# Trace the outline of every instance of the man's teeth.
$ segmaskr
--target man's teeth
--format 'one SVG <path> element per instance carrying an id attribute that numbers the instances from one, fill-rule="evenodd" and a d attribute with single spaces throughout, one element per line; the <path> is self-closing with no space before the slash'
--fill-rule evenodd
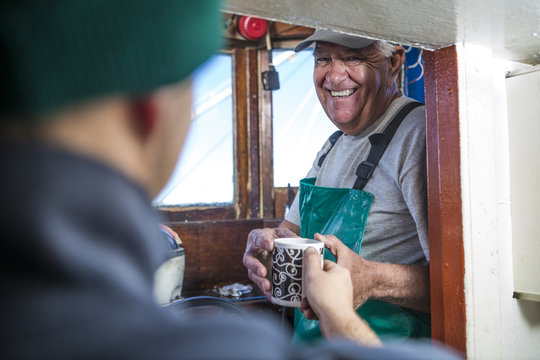
<path id="1" fill-rule="evenodd" d="M 330 90 L 332 96 L 335 97 L 345 97 L 350 95 L 356 91 L 353 89 L 346 89 L 348 90 L 338 91 L 334 91 Z"/>

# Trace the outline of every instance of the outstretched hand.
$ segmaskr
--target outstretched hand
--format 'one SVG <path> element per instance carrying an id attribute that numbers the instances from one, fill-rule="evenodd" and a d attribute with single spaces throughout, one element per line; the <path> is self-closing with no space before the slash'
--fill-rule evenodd
<path id="1" fill-rule="evenodd" d="M 325 260 L 322 270 L 320 266 L 320 254 L 315 248 L 308 248 L 304 253 L 306 297 L 303 301 L 320 321 L 321 332 L 327 339 L 344 337 L 352 339 L 364 345 L 381 346 L 380 340 L 367 323 L 356 314 L 353 307 L 353 289 L 349 270 L 329 260 Z"/>
<path id="2" fill-rule="evenodd" d="M 320 254 L 313 248 L 309 248 L 304 252 L 305 276 L 305 288 L 307 296 L 303 301 L 306 306 L 307 315 L 303 308 L 301 309 L 306 317 L 322 319 L 324 316 L 343 309 L 353 309 L 353 293 L 351 280 L 349 270 L 329 260 L 325 260 L 322 269 L 320 265 Z"/>

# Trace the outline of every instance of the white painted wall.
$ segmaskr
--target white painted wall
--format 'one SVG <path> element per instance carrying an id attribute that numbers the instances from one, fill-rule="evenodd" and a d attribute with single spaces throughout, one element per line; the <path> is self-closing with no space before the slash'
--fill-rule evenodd
<path id="1" fill-rule="evenodd" d="M 462 44 L 457 46 L 458 54 L 458 66 L 460 114 L 461 171 L 465 264 L 465 277 L 467 330 L 467 357 L 471 359 L 540 359 L 540 303 L 513 299 L 512 224 L 511 220 L 509 175 L 507 98 L 505 72 L 525 65 L 504 61 L 493 56 L 492 49 L 475 45 Z"/>

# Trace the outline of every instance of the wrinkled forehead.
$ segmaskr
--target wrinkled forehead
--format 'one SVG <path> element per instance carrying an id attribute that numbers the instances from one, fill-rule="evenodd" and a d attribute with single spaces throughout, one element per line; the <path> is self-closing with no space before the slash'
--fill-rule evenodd
<path id="1" fill-rule="evenodd" d="M 314 55 L 329 53 L 331 52 L 341 54 L 348 54 L 365 55 L 372 54 L 376 49 L 376 42 L 366 47 L 358 49 L 352 48 L 337 44 L 321 41 L 316 41 L 313 52 Z"/>

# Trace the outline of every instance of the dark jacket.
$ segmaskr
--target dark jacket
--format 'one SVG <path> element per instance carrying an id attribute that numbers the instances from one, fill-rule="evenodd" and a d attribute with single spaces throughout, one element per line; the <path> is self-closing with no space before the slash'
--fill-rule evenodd
<path id="1" fill-rule="evenodd" d="M 185 317 L 157 305 L 152 296 L 153 274 L 165 258 L 165 250 L 157 224 L 158 219 L 145 193 L 136 185 L 119 173 L 97 162 L 61 151 L 40 147 L 23 147 L 0 145 L 0 237 L 2 249 L 0 253 L 0 277 L 2 289 L 0 300 L 0 357 L 4 359 L 16 358 L 35 359 L 262 359 L 310 358 L 315 359 L 381 357 L 380 350 L 361 348 L 349 342 L 338 343 L 308 350 L 294 350 L 289 347 L 288 336 L 270 319 L 251 319 L 236 317 Z M 419 358 L 420 354 L 433 355 L 440 358 L 448 355 L 432 348 L 412 348 L 411 358 Z M 407 358 L 407 347 L 396 350 L 388 349 L 383 357 Z"/>

